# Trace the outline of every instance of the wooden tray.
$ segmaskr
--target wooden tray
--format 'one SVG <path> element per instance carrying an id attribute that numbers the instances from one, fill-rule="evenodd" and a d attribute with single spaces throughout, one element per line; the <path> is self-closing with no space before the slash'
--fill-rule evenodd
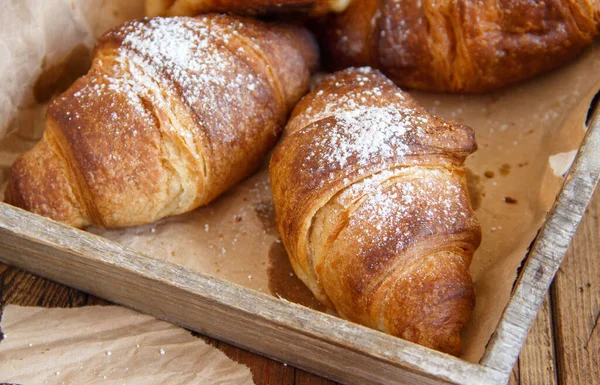
<path id="1" fill-rule="evenodd" d="M 39 275 L 113 301 L 185 327 L 347 384 L 506 384 L 526 336 L 598 182 L 600 171 L 600 108 L 596 106 L 591 113 L 589 128 L 557 199 L 534 243 L 517 280 L 510 300 L 479 364 L 470 363 L 332 316 L 172 264 L 156 259 L 92 234 L 66 226 L 0 202 L 0 260 Z"/>

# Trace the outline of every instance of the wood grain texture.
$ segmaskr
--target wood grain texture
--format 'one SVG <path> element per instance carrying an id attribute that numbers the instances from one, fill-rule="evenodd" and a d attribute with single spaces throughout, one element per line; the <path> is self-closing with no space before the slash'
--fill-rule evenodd
<path id="1" fill-rule="evenodd" d="M 22 306 L 61 307 L 75 307 L 87 305 L 88 295 L 79 291 L 45 279 L 40 278 L 35 275 L 7 265 L 3 265 L 6 269 L 0 269 L 0 273 L 2 276 L 0 283 L 2 303 L 16 303 Z"/>
<path id="2" fill-rule="evenodd" d="M 0 258 L 7 262 L 76 288 L 164 319 L 173 323 L 264 354 L 344 383 L 380 384 L 411 383 L 417 384 L 470 383 L 504 384 L 509 374 L 466 362 L 343 320 L 284 301 L 162 261 L 151 258 L 107 240 L 7 205 L 0 203 Z"/>
<path id="3" fill-rule="evenodd" d="M 568 252 L 562 265 L 557 273 L 552 292 L 555 327 L 557 337 L 557 352 L 558 376 L 560 384 L 600 384 L 600 254 L 599 250 L 600 242 L 600 188 L 595 192 L 595 199 L 588 209 L 586 219 L 580 227 L 572 245 Z"/>
<path id="4" fill-rule="evenodd" d="M 225 353 L 229 357 L 235 361 L 249 367 L 252 373 L 255 383 L 260 384 L 269 384 L 269 383 L 285 385 L 294 385 L 295 371 L 294 367 L 281 363 L 236 347 L 232 345 L 222 342 L 218 342 L 217 347 Z"/>
<path id="5" fill-rule="evenodd" d="M 578 153 L 548 218 L 534 242 L 526 262 L 518 279 L 510 301 L 505 310 L 498 326 L 489 343 L 482 361 L 483 365 L 505 373 L 510 373 L 516 361 L 529 329 L 533 322 L 572 239 L 598 182 L 600 172 L 600 108 L 596 108 L 591 123 Z"/>
<path id="6" fill-rule="evenodd" d="M 303 370 L 297 369 L 295 373 L 295 380 L 294 384 L 297 385 L 334 385 L 335 383 L 331 381 L 324 378 L 317 377 Z"/>
<path id="7" fill-rule="evenodd" d="M 545 299 L 534 323 L 528 335 L 526 342 L 521 351 L 518 363 L 519 383 L 530 385 L 557 385 L 553 328 L 552 315 L 550 308 L 550 295 L 548 294 Z"/>
<path id="8" fill-rule="evenodd" d="M 508 385 L 519 385 L 520 383 L 519 363 L 518 361 L 517 363 L 514 367 L 512 372 L 511 372 L 509 380 Z"/>

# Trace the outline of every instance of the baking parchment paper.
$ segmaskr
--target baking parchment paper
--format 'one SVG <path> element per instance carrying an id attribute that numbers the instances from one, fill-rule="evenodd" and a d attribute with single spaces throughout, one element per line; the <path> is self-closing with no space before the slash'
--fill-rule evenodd
<path id="1" fill-rule="evenodd" d="M 483 241 L 474 258 L 471 270 L 477 294 L 477 304 L 470 322 L 463 332 L 464 359 L 475 363 L 480 359 L 506 305 L 520 265 L 554 201 L 586 129 L 585 122 L 589 105 L 600 86 L 600 42 L 596 41 L 574 62 L 542 77 L 492 94 L 474 96 L 413 93 L 432 113 L 473 126 L 480 149 L 467 160 L 469 186 L 473 205 L 483 230 Z M 153 224 L 131 228 L 106 230 L 92 228 L 88 230 L 157 258 L 164 259 L 263 292 L 325 311 L 293 273 L 274 227 L 274 213 L 267 172 L 265 168 L 207 206 L 186 214 L 161 220 Z M 44 112 L 51 93 L 62 90 L 79 75 L 85 73 L 93 40 L 107 28 L 128 18 L 142 16 L 140 2 L 103 1 L 97 2 L 55 0 L 44 2 L 44 9 L 36 12 L 34 17 L 7 17 L 42 1 L 27 0 L 4 11 L 0 25 L 0 123 L 0 181 L 5 183 L 11 164 L 19 153 L 31 147 L 42 136 Z M 54 10 L 64 7 L 64 14 Z"/>
<path id="2" fill-rule="evenodd" d="M 24 384 L 70 384 L 137 385 L 188 384 L 253 385 L 251 370 L 232 361 L 222 352 L 193 335 L 188 331 L 152 317 L 118 306 L 87 307 L 66 309 L 56 308 L 22 307 L 9 305 L 4 310 L 0 324 L 5 338 L 0 343 L 0 382 Z"/>

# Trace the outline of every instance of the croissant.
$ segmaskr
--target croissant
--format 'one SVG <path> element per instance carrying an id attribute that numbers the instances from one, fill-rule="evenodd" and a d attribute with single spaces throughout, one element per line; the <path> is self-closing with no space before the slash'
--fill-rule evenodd
<path id="1" fill-rule="evenodd" d="M 254 20 L 230 16 L 207 15 L 199 18 L 158 18 L 127 22 L 103 35 L 95 47 L 92 66 L 88 74 L 78 80 L 49 106 L 43 138 L 33 149 L 19 157 L 13 164 L 5 198 L 8 203 L 74 226 L 83 227 L 91 224 L 103 227 L 129 226 L 152 222 L 164 217 L 189 211 L 210 201 L 259 167 L 265 156 L 276 143 L 293 106 L 309 88 L 310 71 L 316 67 L 318 51 L 310 35 L 303 29 L 270 25 Z"/>
<path id="2" fill-rule="evenodd" d="M 344 13 L 331 15 L 322 24 L 320 34 L 329 65 L 335 69 L 366 65 L 378 68 L 399 85 L 417 89 L 433 91 L 479 93 L 517 83 L 555 68 L 575 58 L 600 31 L 600 0 L 560 0 L 542 1 L 520 0 L 507 1 L 439 0 L 354 0 Z"/>
<path id="3" fill-rule="evenodd" d="M 258 14 L 291 12 L 309 14 L 314 16 L 321 15 L 331 12 L 341 12 L 346 8 L 351 0 L 242 0 L 146 0 L 146 13 L 150 16 L 192 16 L 209 12 L 230 12 L 255 15 Z"/>
<path id="4" fill-rule="evenodd" d="M 344 70 L 325 78 L 316 89 L 299 102 L 270 161 L 270 174 L 276 213 L 276 224 L 295 272 L 321 302 L 333 309 L 342 317 L 440 351 L 458 355 L 461 349 L 459 332 L 469 319 L 475 302 L 475 295 L 468 269 L 474 252 L 480 243 L 481 231 L 470 204 L 463 165 L 465 158 L 477 148 L 472 129 L 434 117 L 379 72 L 368 68 Z"/>

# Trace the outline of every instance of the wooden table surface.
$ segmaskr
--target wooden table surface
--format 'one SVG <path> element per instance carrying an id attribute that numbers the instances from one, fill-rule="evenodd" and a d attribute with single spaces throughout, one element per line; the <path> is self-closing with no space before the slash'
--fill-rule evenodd
<path id="1" fill-rule="evenodd" d="M 535 385 L 600 384 L 600 277 L 600 189 L 598 189 L 558 273 L 518 360 L 509 384 Z M 27 306 L 70 307 L 109 304 L 106 301 L 0 263 L 0 297 L 3 304 L 15 304 Z M 251 370 L 257 385 L 267 384 L 272 385 L 286 384 L 305 385 L 329 385 L 333 382 L 221 342 L 206 338 L 211 343 L 223 351 L 234 360 L 248 366 Z"/>

